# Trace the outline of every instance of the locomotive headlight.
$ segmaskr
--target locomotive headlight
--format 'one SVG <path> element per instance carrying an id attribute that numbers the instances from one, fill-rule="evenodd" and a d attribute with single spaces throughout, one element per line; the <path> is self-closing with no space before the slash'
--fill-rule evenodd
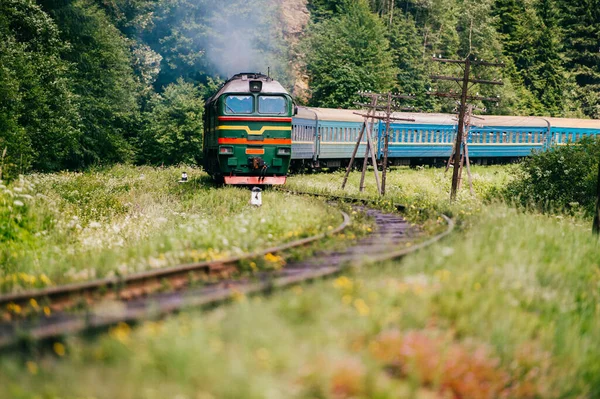
<path id="1" fill-rule="evenodd" d="M 233 153 L 233 147 L 229 146 L 220 146 L 219 149 L 219 154 L 224 155 L 232 155 Z"/>
<path id="2" fill-rule="evenodd" d="M 283 156 L 287 156 L 291 155 L 291 148 L 287 147 L 279 147 L 277 151 L 277 155 Z"/>

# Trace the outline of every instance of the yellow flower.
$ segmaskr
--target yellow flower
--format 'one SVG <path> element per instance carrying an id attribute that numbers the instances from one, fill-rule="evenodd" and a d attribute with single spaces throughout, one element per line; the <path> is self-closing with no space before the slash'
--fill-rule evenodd
<path id="1" fill-rule="evenodd" d="M 109 335 L 113 338 L 123 343 L 124 343 L 129 340 L 129 336 L 131 332 L 131 328 L 127 323 L 121 322 L 114 327 L 109 330 Z"/>
<path id="2" fill-rule="evenodd" d="M 40 277 L 40 281 L 45 285 L 51 285 L 52 283 L 50 279 L 45 274 L 41 274 Z"/>
<path id="3" fill-rule="evenodd" d="M 39 308 L 39 306 L 37 302 L 34 298 L 31 298 L 30 300 L 30 304 L 33 309 L 38 310 Z"/>
<path id="4" fill-rule="evenodd" d="M 278 269 L 284 266 L 286 262 L 285 261 L 281 256 L 272 254 L 273 253 L 268 253 L 264 256 L 265 262 L 270 263 L 273 268 Z"/>
<path id="5" fill-rule="evenodd" d="M 58 342 L 55 342 L 53 345 L 53 349 L 56 354 L 61 357 L 63 357 L 64 356 L 66 352 L 66 348 L 65 347 L 62 343 Z"/>
<path id="6" fill-rule="evenodd" d="M 20 314 L 22 309 L 20 305 L 13 303 L 9 303 L 6 307 L 9 312 L 16 314 Z"/>
<path id="7" fill-rule="evenodd" d="M 50 316 L 51 312 L 50 308 L 48 306 L 44 306 L 43 309 L 43 311 L 46 316 Z"/>
<path id="8" fill-rule="evenodd" d="M 235 289 L 232 289 L 231 296 L 233 301 L 236 302 L 240 303 L 246 301 L 246 297 L 245 294 Z"/>
<path id="9" fill-rule="evenodd" d="M 336 289 L 351 290 L 353 287 L 353 282 L 348 277 L 344 276 L 340 276 L 334 280 L 333 285 Z"/>
<path id="10" fill-rule="evenodd" d="M 434 274 L 436 278 L 440 281 L 444 282 L 449 280 L 451 273 L 451 272 L 445 269 L 440 269 L 442 270 L 437 270 Z"/>
<path id="11" fill-rule="evenodd" d="M 347 305 L 351 304 L 352 300 L 352 296 L 350 295 L 344 295 L 342 298 L 342 302 L 346 305 Z"/>
<path id="12" fill-rule="evenodd" d="M 269 362 L 270 358 L 270 352 L 265 348 L 260 348 L 256 351 L 255 355 L 259 363 L 260 363 L 264 366 Z"/>
<path id="13" fill-rule="evenodd" d="M 35 375 L 38 373 L 38 367 L 36 363 L 32 361 L 27 361 L 26 364 L 26 366 L 30 374 Z"/>
<path id="14" fill-rule="evenodd" d="M 357 310 L 361 316 L 365 316 L 369 314 L 370 310 L 368 306 L 364 300 L 359 298 L 354 301 L 354 305 Z"/>

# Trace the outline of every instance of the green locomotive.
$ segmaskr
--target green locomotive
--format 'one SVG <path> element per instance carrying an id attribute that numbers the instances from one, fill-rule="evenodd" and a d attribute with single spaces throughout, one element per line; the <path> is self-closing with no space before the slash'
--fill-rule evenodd
<path id="1" fill-rule="evenodd" d="M 234 76 L 223 85 L 217 93 L 207 100 L 205 109 L 204 132 L 204 168 L 216 181 L 223 181 L 227 184 L 258 185 L 279 185 L 285 183 L 291 157 L 291 148 L 292 118 L 295 108 L 292 98 L 280 83 L 263 74 L 249 73 L 241 73 Z"/>

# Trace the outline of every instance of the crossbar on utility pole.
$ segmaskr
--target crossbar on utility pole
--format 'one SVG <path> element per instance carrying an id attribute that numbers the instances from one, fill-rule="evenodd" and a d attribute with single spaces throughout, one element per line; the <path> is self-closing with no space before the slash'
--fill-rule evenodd
<path id="1" fill-rule="evenodd" d="M 342 190 L 346 186 L 348 178 L 355 161 L 359 147 L 365 134 L 366 134 L 366 145 L 360 182 L 359 191 L 363 191 L 365 187 L 365 178 L 370 158 L 374 169 L 374 174 L 379 195 L 385 195 L 390 125 L 393 120 L 409 121 L 414 122 L 414 118 L 399 118 L 391 116 L 393 112 L 399 109 L 394 99 L 414 99 L 414 95 L 397 95 L 389 93 L 385 94 L 360 92 L 359 95 L 371 99 L 370 103 L 355 102 L 354 104 L 368 109 L 367 113 L 361 112 L 354 112 L 354 114 L 364 117 L 364 122 L 362 128 L 359 134 L 343 179 Z M 378 146 L 374 142 L 372 135 L 374 125 L 376 120 L 385 121 L 386 127 L 384 139 L 382 180 L 380 184 L 378 172 L 377 159 L 376 151 Z M 377 115 L 378 110 L 386 115 Z"/>
<path id="2" fill-rule="evenodd" d="M 461 94 L 450 92 L 451 93 L 431 92 L 427 94 L 440 97 L 460 99 L 458 122 L 456 140 L 454 148 L 453 161 L 454 166 L 453 170 L 451 194 L 451 200 L 455 200 L 459 189 L 462 169 L 462 145 L 466 144 L 464 139 L 465 129 L 465 114 L 467 110 L 467 100 L 498 102 L 498 97 L 469 96 L 469 83 L 476 84 L 503 85 L 501 81 L 492 80 L 470 79 L 471 66 L 486 66 L 503 67 L 505 64 L 473 60 L 468 56 L 463 60 L 454 60 L 438 58 L 433 58 L 433 61 L 445 63 L 464 64 L 463 78 L 459 77 L 434 75 L 430 76 L 434 80 L 438 80 L 453 81 L 458 83 L 462 83 Z"/>

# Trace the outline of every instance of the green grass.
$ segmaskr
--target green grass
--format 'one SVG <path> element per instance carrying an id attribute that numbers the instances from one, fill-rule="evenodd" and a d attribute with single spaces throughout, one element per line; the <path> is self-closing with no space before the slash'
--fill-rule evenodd
<path id="1" fill-rule="evenodd" d="M 427 192 L 440 200 L 428 209 L 449 208 L 469 227 L 431 248 L 403 259 L 351 270 L 339 278 L 296 287 L 265 297 L 248 298 L 236 296 L 233 304 L 206 311 L 191 310 L 163 321 L 147 322 L 138 327 L 118 326 L 94 341 L 73 337 L 40 353 L 4 355 L 0 362 L 0 397 L 29 398 L 39 397 L 58 398 L 364 398 L 595 398 L 600 396 L 600 247 L 597 239 L 591 236 L 588 220 L 523 212 L 501 204 L 487 204 L 484 198 L 499 186 L 506 175 L 503 168 L 479 169 L 487 188 L 476 198 L 463 193 L 460 201 L 451 206 L 445 203 L 444 189 L 430 179 L 439 175 L 437 170 L 398 170 L 390 177 L 400 185 L 413 188 L 395 199 L 405 199 Z M 302 189 L 301 179 L 313 188 L 338 184 L 328 175 L 294 177 L 291 183 Z"/>
<path id="2" fill-rule="evenodd" d="M 499 189 L 503 187 L 511 178 L 512 166 L 497 166 L 489 167 L 473 166 L 472 170 L 474 195 L 470 194 L 466 170 L 464 172 L 464 178 L 462 188 L 458 193 L 457 202 L 450 204 L 449 197 L 451 183 L 452 169 L 445 173 L 443 168 L 421 168 L 411 169 L 407 167 L 398 167 L 388 173 L 385 199 L 407 206 L 408 215 L 418 221 L 423 221 L 437 217 L 442 211 L 451 215 L 458 212 L 476 212 L 481 206 L 482 201 L 493 199 Z M 361 173 L 357 172 L 351 172 L 345 190 L 341 189 L 343 178 L 346 171 L 339 171 L 332 173 L 327 173 L 291 176 L 288 180 L 287 188 L 320 193 L 327 193 L 339 195 L 347 195 L 364 198 L 379 198 L 372 169 L 366 175 L 365 191 L 361 193 L 359 189 Z M 381 180 L 381 171 L 378 176 Z"/>
<path id="3" fill-rule="evenodd" d="M 84 280 L 96 277 L 119 275 L 186 262 L 194 262 L 240 254 L 329 230 L 328 226 L 341 224 L 341 217 L 320 201 L 272 191 L 263 192 L 263 207 L 257 208 L 249 205 L 250 194 L 247 189 L 231 187 L 217 188 L 211 184 L 207 176 L 196 169 L 187 169 L 191 181 L 185 185 L 177 182 L 181 172 L 178 168 L 162 168 L 117 166 L 109 169 L 90 172 L 30 175 L 5 187 L 0 196 L 0 214 L 5 214 L 0 226 L 0 288 L 4 291 Z"/>

